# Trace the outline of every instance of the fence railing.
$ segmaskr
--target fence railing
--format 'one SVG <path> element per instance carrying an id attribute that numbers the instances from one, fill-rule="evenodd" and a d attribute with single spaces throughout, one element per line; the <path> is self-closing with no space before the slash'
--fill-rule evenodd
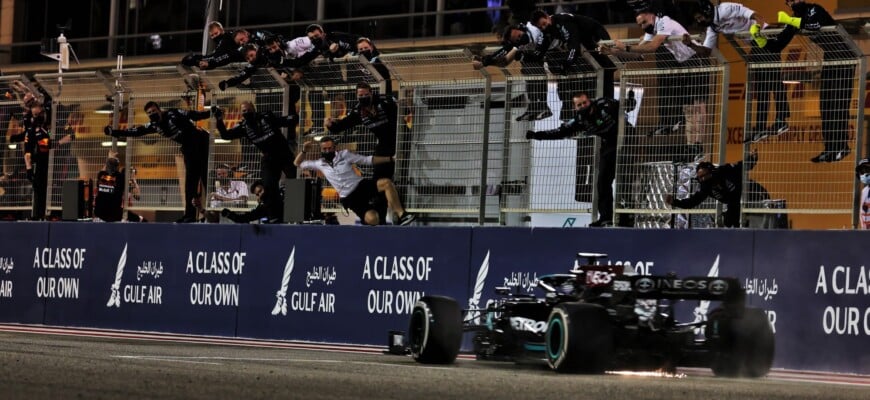
<path id="1" fill-rule="evenodd" d="M 93 179 L 103 166 L 108 149 L 117 149 L 125 166 L 136 169 L 142 196 L 127 207 L 138 212 L 183 210 L 185 167 L 176 144 L 157 135 L 117 140 L 102 134 L 105 125 L 121 128 L 148 122 L 142 106 L 152 100 L 165 108 L 202 109 L 215 104 L 225 108 L 229 128 L 238 121 L 241 101 L 252 101 L 259 110 L 283 114 L 299 112 L 298 130 L 285 133 L 299 145 L 327 134 L 323 120 L 343 118 L 356 104 L 356 84 L 366 82 L 384 96 L 395 96 L 397 102 L 395 183 L 406 209 L 418 214 L 422 224 L 481 224 L 523 226 L 578 226 L 596 213 L 598 166 L 598 139 L 582 137 L 550 141 L 525 140 L 525 131 L 555 128 L 572 116 L 571 95 L 582 90 L 592 97 L 607 96 L 612 88 L 625 116 L 619 129 L 613 211 L 621 224 L 647 228 L 662 227 L 694 228 L 718 226 L 714 216 L 721 206 L 711 199 L 690 210 L 670 208 L 664 200 L 668 194 L 681 199 L 696 191 L 695 167 L 699 161 L 736 162 L 756 148 L 760 158 L 754 169 L 745 172 L 742 206 L 746 224 L 773 227 L 758 221 L 768 214 L 842 216 L 829 224 L 800 220 L 794 227 L 839 228 L 854 222 L 857 199 L 853 169 L 863 130 L 864 60 L 843 30 L 827 29 L 795 38 L 780 54 L 763 56 L 740 34 L 729 41 L 743 59 L 727 62 L 719 52 L 679 60 L 666 51 L 634 58 L 622 54 L 609 57 L 616 68 L 616 82 L 609 85 L 599 59 L 585 52 L 570 70 L 561 69 L 558 50 L 543 62 L 513 63 L 503 67 L 472 68 L 472 54 L 465 49 L 385 54 L 374 64 L 361 57 L 314 61 L 300 81 L 291 81 L 273 69 L 260 69 L 245 83 L 221 91 L 219 83 L 239 73 L 240 64 L 207 71 L 170 66 L 62 74 L 62 87 L 56 74 L 36 74 L 33 79 L 49 91 L 55 103 L 52 130 L 56 145 L 50 164 L 49 211 L 63 207 L 62 182 L 73 179 Z M 208 202 L 207 196 L 226 183 L 214 176 L 217 166 L 231 166 L 229 179 L 249 184 L 259 178 L 260 152 L 246 141 L 220 141 L 212 119 L 199 122 L 199 126 L 211 133 L 205 209 L 218 209 L 227 205 Z M 21 173 L 20 148 L 4 144 L 0 210 L 23 210 L 30 206 L 30 186 Z M 763 89 L 784 84 L 790 110 L 788 132 L 753 141 L 753 128 L 778 123 L 764 107 L 753 113 L 752 102 L 766 94 L 774 99 L 779 91 Z M 379 140 L 364 126 L 335 134 L 340 145 L 365 155 L 372 154 Z M 729 79 L 745 65 L 747 73 L 745 107 L 728 107 Z M 843 151 L 841 159 L 814 164 L 809 159 L 822 149 L 823 137 Z M 744 137 L 734 144 L 726 126 L 729 115 L 744 112 Z M 552 115 L 535 121 L 517 119 L 541 101 Z M 323 211 L 343 211 L 328 183 L 323 192 Z M 9 110 L 19 107 L 15 97 L 0 98 L 0 107 Z M 0 89 L 15 80 L 31 83 L 22 77 L 0 77 Z M 256 205 L 252 199 L 230 205 L 240 210 Z M 15 119 L 4 134 L 21 129 Z M 74 133 L 74 140 L 57 143 Z M 837 48 L 835 58 L 827 47 Z"/>

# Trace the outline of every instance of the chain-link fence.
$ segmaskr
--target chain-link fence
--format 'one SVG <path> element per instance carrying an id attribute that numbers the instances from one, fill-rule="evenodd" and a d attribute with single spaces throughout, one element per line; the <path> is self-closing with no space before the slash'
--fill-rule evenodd
<path id="1" fill-rule="evenodd" d="M 65 182 L 79 179 L 92 181 L 104 166 L 109 153 L 113 148 L 111 140 L 103 134 L 103 127 L 112 124 L 113 106 L 113 88 L 109 80 L 101 72 L 80 72 L 82 73 L 46 74 L 38 74 L 34 77 L 52 97 L 54 102 L 51 130 L 53 143 L 50 161 L 48 195 L 48 210 L 53 211 L 60 210 L 63 205 L 63 186 Z M 124 159 L 125 153 L 123 147 L 118 148 L 120 159 Z"/>
<path id="2" fill-rule="evenodd" d="M 522 226 L 526 220 L 534 226 L 545 226 L 583 214 L 589 214 L 594 210 L 598 194 L 595 190 L 599 140 L 591 136 L 579 136 L 556 140 L 525 140 L 527 130 L 539 131 L 555 129 L 574 117 L 573 95 L 586 93 L 590 100 L 603 96 L 603 71 L 586 52 L 569 65 L 564 64 L 567 54 L 564 50 L 547 51 L 546 60 L 514 62 L 500 71 L 506 81 L 503 94 L 494 91 L 493 114 L 503 110 L 504 142 L 497 144 L 503 154 L 501 162 L 503 179 L 498 190 L 501 197 L 502 224 Z"/>
<path id="3" fill-rule="evenodd" d="M 308 141 L 315 141 L 325 136 L 333 137 L 340 149 L 346 149 L 358 154 L 388 156 L 393 154 L 375 154 L 377 146 L 393 147 L 396 140 L 396 123 L 377 128 L 382 136 L 378 137 L 363 123 L 343 129 L 328 130 L 325 126 L 326 120 L 339 121 L 348 116 L 357 105 L 357 85 L 361 83 L 369 84 L 374 93 L 380 94 L 382 101 L 393 101 L 385 78 L 363 57 L 347 56 L 340 59 L 329 60 L 321 58 L 315 60 L 304 70 L 302 79 L 298 83 L 301 89 L 300 114 L 300 126 L 302 130 L 302 144 Z M 302 176 L 309 179 L 319 179 L 322 183 L 322 197 L 321 210 L 326 213 L 344 213 L 338 194 L 323 177 L 313 171 L 305 171 Z M 358 172 L 365 177 L 372 177 L 374 167 L 359 165 Z M 385 166 L 381 176 L 394 179 L 391 166 Z"/>
<path id="4" fill-rule="evenodd" d="M 431 223 L 481 223 L 497 220 L 499 203 L 496 189 L 501 182 L 501 154 L 492 144 L 503 142 L 504 113 L 491 113 L 492 92 L 503 89 L 493 84 L 487 70 L 476 70 L 472 67 L 470 54 L 463 50 L 384 54 L 382 59 L 399 83 L 399 140 L 396 173 L 398 190 L 407 199 L 405 205 L 410 211 L 426 215 L 424 221 Z"/>
<path id="5" fill-rule="evenodd" d="M 620 131 L 616 180 L 615 212 L 620 224 L 646 228 L 673 227 L 713 227 L 717 203 L 709 199 L 691 209 L 672 208 L 665 202 L 668 195 L 678 199 L 686 199 L 696 191 L 698 185 L 692 181 L 696 164 L 704 160 L 719 164 L 724 158 L 724 123 L 722 118 L 726 111 L 723 97 L 728 84 L 728 71 L 720 54 L 715 50 L 708 56 L 702 56 L 683 44 L 681 37 L 671 37 L 653 53 L 619 52 L 611 56 L 619 71 L 619 99 L 626 116 Z M 639 40 L 625 40 L 627 46 L 638 46 Z"/>
<path id="6" fill-rule="evenodd" d="M 754 147 L 759 153 L 759 164 L 745 175 L 743 194 L 743 212 L 746 219 L 769 221 L 776 215 L 786 213 L 800 226 L 822 228 L 840 228 L 853 225 L 855 216 L 854 197 L 857 182 L 854 178 L 855 152 L 860 148 L 864 103 L 865 61 L 860 51 L 841 27 L 826 27 L 818 31 L 798 31 L 792 28 L 761 31 L 761 40 L 754 40 L 747 34 L 737 34 L 729 41 L 745 61 L 747 69 L 744 136 L 746 151 Z"/>
<path id="7" fill-rule="evenodd" d="M 205 71 L 188 72 L 187 81 L 201 91 L 209 91 L 205 96 L 209 105 L 216 105 L 224 109 L 224 121 L 227 129 L 232 129 L 242 120 L 241 103 L 247 101 L 253 104 L 257 112 L 270 112 L 276 115 L 286 115 L 290 109 L 285 88 L 288 83 L 273 70 L 268 68 L 259 68 L 247 79 L 238 85 L 220 89 L 220 82 L 228 80 L 241 73 L 247 64 L 233 64 L 226 67 Z M 249 191 L 251 184 L 261 178 L 261 152 L 248 139 L 222 140 L 212 121 L 209 130 L 214 137 L 207 183 L 206 208 L 211 211 L 219 211 L 224 208 L 229 208 L 235 211 L 246 211 L 256 205 L 256 199 Z M 297 132 L 283 132 L 281 133 L 295 141 Z"/>
<path id="8" fill-rule="evenodd" d="M 32 201 L 32 189 L 30 183 L 26 180 L 23 150 L 23 143 L 11 141 L 13 137 L 22 131 L 22 119 L 23 109 L 20 88 L 16 88 L 19 82 L 33 90 L 29 80 L 22 75 L 17 76 L 4 76 L 0 77 L 0 119 L 0 209 L 11 212 L 18 211 L 30 210 Z"/>

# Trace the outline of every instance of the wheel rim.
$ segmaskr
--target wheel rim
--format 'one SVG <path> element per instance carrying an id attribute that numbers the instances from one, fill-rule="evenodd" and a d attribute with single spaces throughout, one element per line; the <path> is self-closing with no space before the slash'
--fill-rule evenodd
<path id="1" fill-rule="evenodd" d="M 411 338 L 411 343 L 410 343 L 412 352 L 418 354 L 422 352 L 426 342 L 426 336 L 428 332 L 428 320 L 426 311 L 422 308 L 418 307 L 414 309 L 411 319 L 411 330 L 410 334 Z"/>
<path id="2" fill-rule="evenodd" d="M 561 355 L 562 351 L 564 334 L 563 331 L 564 325 L 560 317 L 554 317 L 548 325 L 546 340 L 547 351 L 548 357 L 552 360 L 558 359 Z"/>

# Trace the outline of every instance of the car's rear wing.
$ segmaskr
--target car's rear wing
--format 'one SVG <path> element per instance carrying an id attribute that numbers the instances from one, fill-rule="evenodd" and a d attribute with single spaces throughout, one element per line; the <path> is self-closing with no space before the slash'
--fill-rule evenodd
<path id="1" fill-rule="evenodd" d="M 700 276 L 694 277 L 646 276 L 620 276 L 614 278 L 613 287 L 613 292 L 632 292 L 639 299 L 670 299 L 703 300 L 733 302 L 742 302 L 745 297 L 745 292 L 737 278 Z"/>

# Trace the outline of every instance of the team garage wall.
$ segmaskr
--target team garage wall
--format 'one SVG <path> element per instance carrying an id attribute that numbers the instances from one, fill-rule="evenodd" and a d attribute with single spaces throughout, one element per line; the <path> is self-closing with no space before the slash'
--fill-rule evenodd
<path id="1" fill-rule="evenodd" d="M 496 285 L 532 293 L 537 275 L 571 270 L 577 251 L 610 253 L 610 263 L 626 265 L 643 274 L 735 276 L 745 282 L 749 304 L 765 309 L 775 329 L 777 340 L 775 367 L 781 368 L 870 374 L 870 271 L 867 267 L 867 231 L 760 231 L 738 230 L 683 231 L 671 230 L 473 228 L 395 228 L 301 226 L 33 223 L 0 223 L 0 322 L 272 339 L 384 345 L 389 330 L 406 330 L 407 316 L 417 298 L 429 293 L 454 297 L 464 306 L 484 306 L 493 299 Z M 678 306 L 679 321 L 692 321 L 710 311 L 715 305 L 686 301 Z"/>

